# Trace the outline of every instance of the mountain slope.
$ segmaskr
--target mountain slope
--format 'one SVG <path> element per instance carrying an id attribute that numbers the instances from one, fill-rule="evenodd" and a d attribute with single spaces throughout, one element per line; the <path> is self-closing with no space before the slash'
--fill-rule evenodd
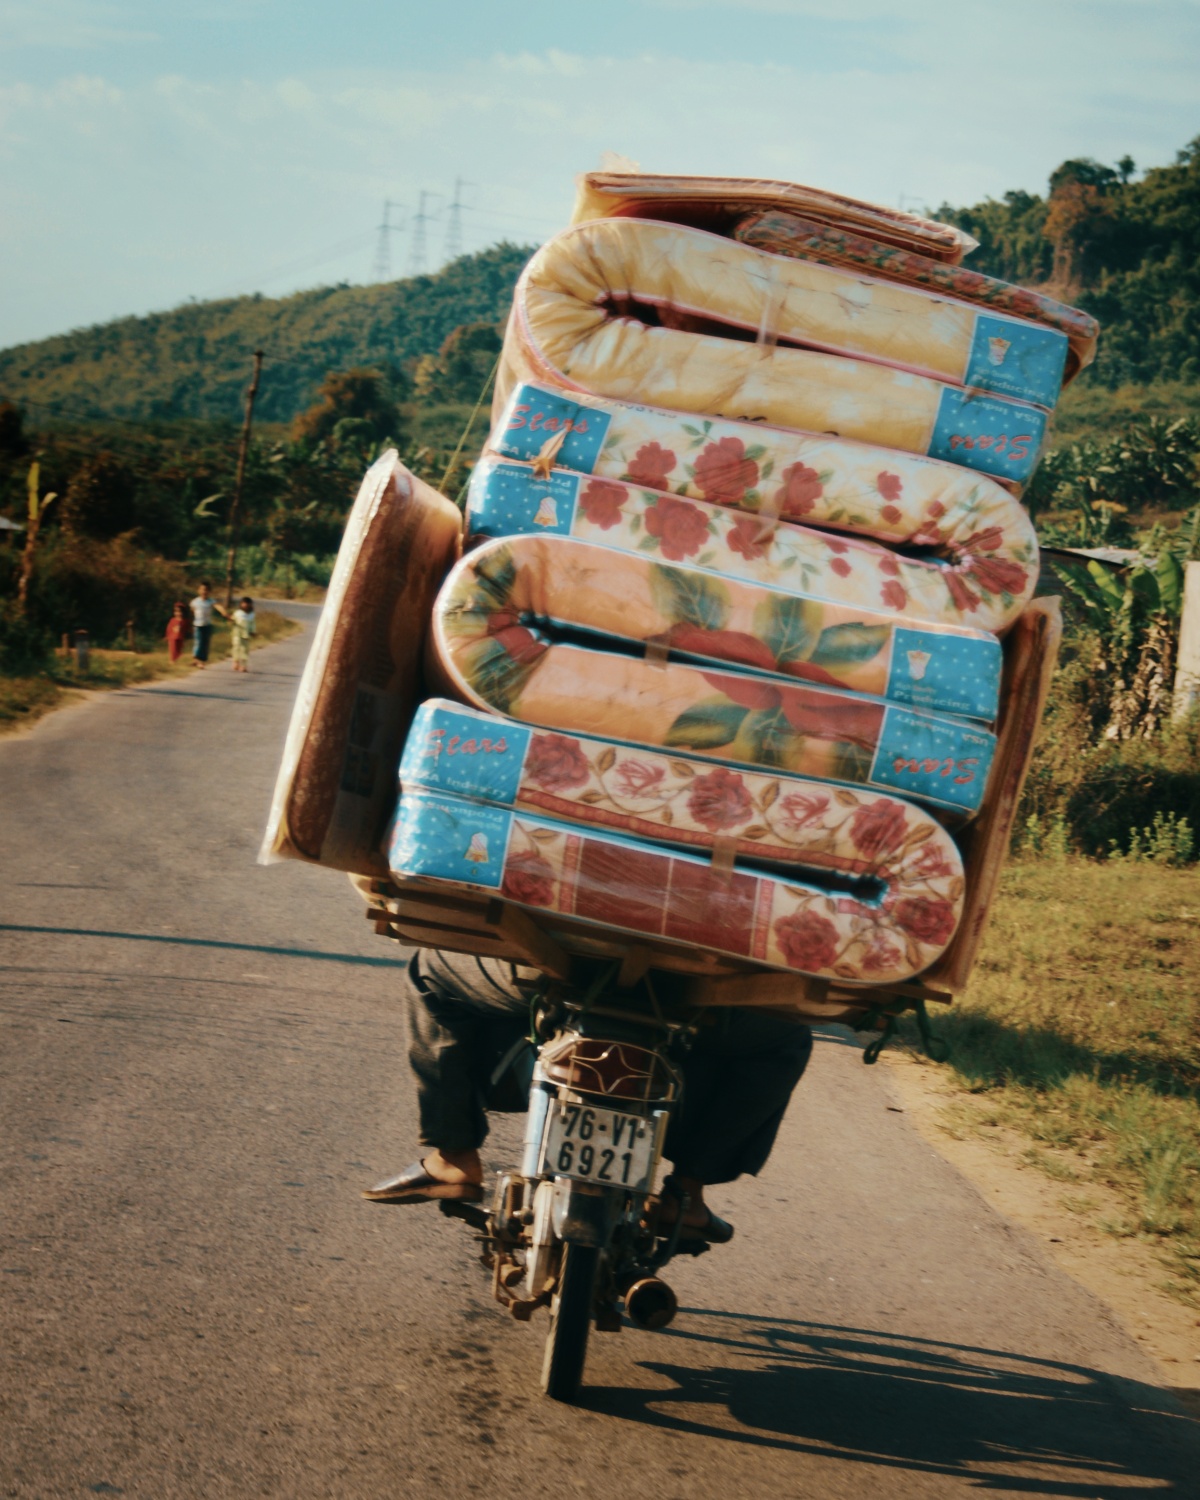
<path id="1" fill-rule="evenodd" d="M 435 352 L 449 333 L 466 322 L 502 320 L 507 314 L 515 281 L 532 248 L 503 244 L 456 261 L 437 274 L 370 286 L 335 285 L 276 299 L 256 296 L 189 304 L 167 312 L 128 318 L 0 351 L 0 400 L 60 406 L 67 415 L 165 419 L 237 416 L 248 376 L 252 351 L 262 347 L 268 355 L 256 411 L 263 420 L 286 421 L 308 406 L 327 371 L 356 365 L 397 366 L 421 354 Z"/>

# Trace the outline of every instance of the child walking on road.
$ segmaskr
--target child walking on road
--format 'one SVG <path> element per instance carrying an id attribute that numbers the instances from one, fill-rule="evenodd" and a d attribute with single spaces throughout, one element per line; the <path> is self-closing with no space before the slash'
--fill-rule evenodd
<path id="1" fill-rule="evenodd" d="M 210 584 L 206 581 L 200 584 L 198 594 L 190 603 L 194 629 L 193 650 L 193 666 L 203 669 L 207 664 L 213 629 L 213 614 L 215 608 L 225 613 L 210 596 Z"/>
<path id="2" fill-rule="evenodd" d="M 228 616 L 231 624 L 231 651 L 234 671 L 249 673 L 248 657 L 250 637 L 255 634 L 255 616 L 253 603 L 250 597 L 244 595 L 239 602 L 239 607 Z"/>
<path id="3" fill-rule="evenodd" d="M 178 601 L 174 604 L 172 618 L 168 623 L 165 634 L 168 645 L 169 659 L 172 663 L 178 661 L 182 653 L 183 644 L 188 628 L 186 616 L 186 607 L 182 601 Z"/>

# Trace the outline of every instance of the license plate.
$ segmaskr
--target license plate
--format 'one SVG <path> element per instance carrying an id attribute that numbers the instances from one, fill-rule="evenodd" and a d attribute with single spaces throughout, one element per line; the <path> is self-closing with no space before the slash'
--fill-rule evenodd
<path id="1" fill-rule="evenodd" d="M 557 1175 L 591 1183 L 642 1190 L 647 1188 L 651 1172 L 657 1121 L 606 1109 L 555 1101 L 551 1108 L 544 1137 L 543 1159 L 544 1169 Z"/>

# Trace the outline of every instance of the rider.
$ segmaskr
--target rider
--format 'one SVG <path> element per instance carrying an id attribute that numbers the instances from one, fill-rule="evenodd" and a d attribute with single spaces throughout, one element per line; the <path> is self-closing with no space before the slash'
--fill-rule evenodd
<path id="1" fill-rule="evenodd" d="M 510 1056 L 528 1028 L 531 997 L 541 977 L 540 972 L 499 960 L 432 950 L 418 950 L 409 965 L 405 987 L 410 1065 L 415 1078 L 423 1156 L 398 1174 L 363 1192 L 372 1201 L 395 1203 L 448 1199 L 477 1201 L 483 1197 L 480 1149 L 487 1133 L 486 1107 L 523 1108 L 520 1097 L 498 1100 L 497 1064 Z M 663 1184 L 663 1222 L 671 1222 L 673 1205 L 688 1197 L 681 1235 L 721 1244 L 732 1237 L 733 1227 L 713 1213 L 704 1200 L 704 1186 L 731 1181 L 744 1173 L 756 1174 L 767 1160 L 790 1095 L 804 1071 L 812 1049 L 812 1031 L 788 1012 L 721 1008 L 705 1012 L 695 1042 L 683 1062 L 684 1087 L 681 1106 L 673 1113 L 664 1148 L 675 1169 Z M 654 994 L 669 1003 L 679 977 L 653 970 Z"/>

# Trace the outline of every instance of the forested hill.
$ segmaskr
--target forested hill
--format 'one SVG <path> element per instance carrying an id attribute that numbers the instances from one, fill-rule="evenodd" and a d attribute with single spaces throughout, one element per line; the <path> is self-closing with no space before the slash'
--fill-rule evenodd
<path id="1" fill-rule="evenodd" d="M 238 417 L 254 349 L 263 348 L 269 356 L 256 410 L 262 420 L 287 421 L 309 406 L 327 372 L 355 366 L 402 367 L 421 354 L 436 352 L 453 329 L 467 323 L 502 320 L 507 314 L 515 281 L 533 247 L 501 244 L 478 254 L 460 258 L 437 274 L 369 286 L 333 286 L 274 300 L 260 295 L 185 305 L 172 311 L 125 319 L 0 351 L 0 399 L 57 408 L 69 415 L 137 418 Z"/>
<path id="2" fill-rule="evenodd" d="M 1135 163 L 1127 157 L 1112 168 L 1086 158 L 1065 162 L 1052 174 L 1046 198 L 1017 190 L 964 210 L 944 206 L 937 215 L 966 229 L 981 242 L 968 261 L 973 269 L 1044 289 L 1095 314 L 1103 329 L 1097 363 L 1084 379 L 1111 387 L 1161 380 L 1200 382 L 1200 137 L 1196 137 L 1169 166 L 1151 168 L 1139 177 Z"/>
<path id="3" fill-rule="evenodd" d="M 31 406 L 34 419 L 45 415 L 34 402 L 77 416 L 141 418 L 238 417 L 252 350 L 262 346 L 270 357 L 257 408 L 263 420 L 287 421 L 310 405 L 326 373 L 355 366 L 403 369 L 422 355 L 434 355 L 452 331 L 464 324 L 500 321 L 506 314 L 517 275 L 532 249 L 506 244 L 458 260 L 437 274 L 371 286 L 333 286 L 274 300 L 257 296 L 186 305 L 169 312 L 125 319 L 0 352 L 0 399 Z M 1113 387 L 1162 381 L 1200 385 L 1200 136 L 1169 165 L 1140 173 L 1129 158 L 1111 167 L 1086 159 L 1066 162 L 1053 173 L 1045 197 L 1018 190 L 968 208 L 942 207 L 937 216 L 965 227 L 981 242 L 969 266 L 1023 284 L 1039 286 L 1096 314 L 1103 328 L 1098 360 L 1078 385 Z"/>

